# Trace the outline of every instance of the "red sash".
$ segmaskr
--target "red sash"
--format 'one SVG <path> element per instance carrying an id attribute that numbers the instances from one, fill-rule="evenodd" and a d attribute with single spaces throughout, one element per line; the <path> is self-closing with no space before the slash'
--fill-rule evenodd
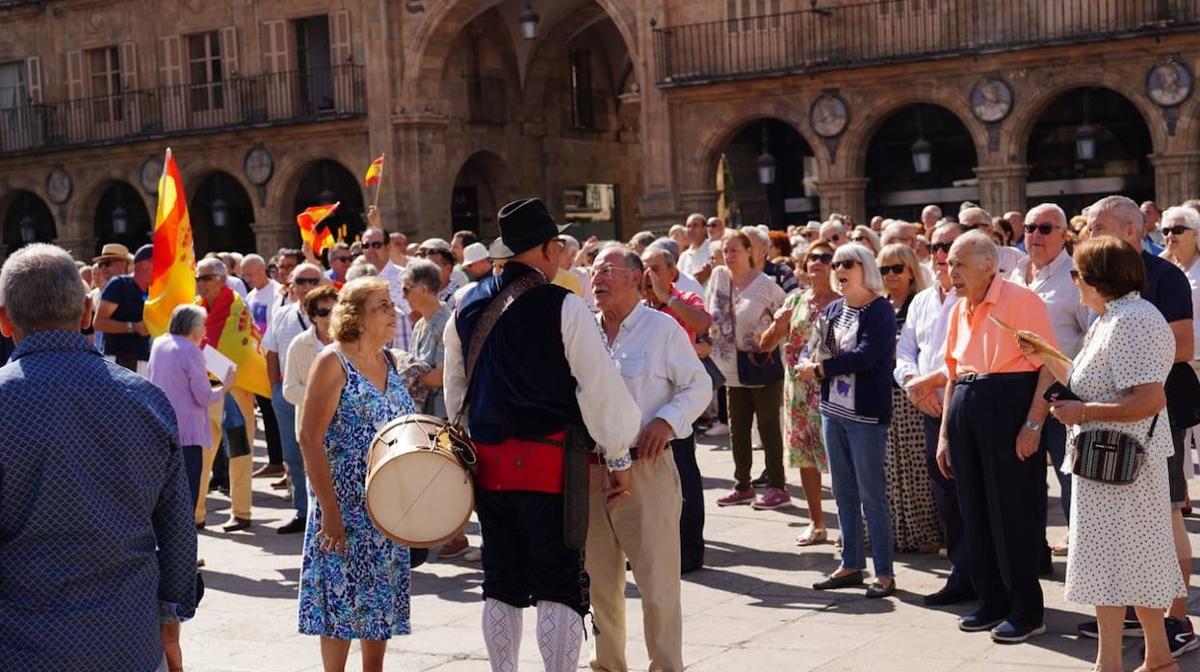
<path id="1" fill-rule="evenodd" d="M 563 492 L 564 462 L 564 433 L 560 432 L 537 440 L 509 439 L 497 444 L 475 443 L 477 457 L 476 484 L 485 491 L 506 491 L 517 490 L 559 494 Z"/>

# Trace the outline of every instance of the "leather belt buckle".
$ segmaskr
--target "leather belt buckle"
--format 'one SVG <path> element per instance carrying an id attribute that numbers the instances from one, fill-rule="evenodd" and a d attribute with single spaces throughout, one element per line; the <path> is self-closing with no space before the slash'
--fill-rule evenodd
<path id="1" fill-rule="evenodd" d="M 958 382 L 968 384 L 975 382 L 978 378 L 978 374 L 972 372 L 965 374 L 958 379 Z"/>

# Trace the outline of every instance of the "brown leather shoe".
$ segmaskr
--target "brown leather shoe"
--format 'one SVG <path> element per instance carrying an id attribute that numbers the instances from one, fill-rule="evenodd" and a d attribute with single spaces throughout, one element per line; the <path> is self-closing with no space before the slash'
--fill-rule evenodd
<path id="1" fill-rule="evenodd" d="M 286 476 L 285 477 L 271 484 L 272 489 L 280 490 L 287 489 L 290 484 L 290 478 Z"/>
<path id="2" fill-rule="evenodd" d="M 259 478 L 279 476 L 284 474 L 285 472 L 284 466 L 279 464 L 271 464 L 269 463 L 252 472 L 252 478 Z"/>
<path id="3" fill-rule="evenodd" d="M 455 558 L 464 554 L 470 549 L 468 540 L 465 535 L 461 535 L 452 539 L 444 544 L 438 554 L 438 559 L 450 559 Z"/>
<path id="4" fill-rule="evenodd" d="M 251 525 L 251 520 L 247 518 L 243 518 L 233 517 L 231 522 L 226 524 L 222 528 L 224 532 L 234 532 L 248 529 Z"/>

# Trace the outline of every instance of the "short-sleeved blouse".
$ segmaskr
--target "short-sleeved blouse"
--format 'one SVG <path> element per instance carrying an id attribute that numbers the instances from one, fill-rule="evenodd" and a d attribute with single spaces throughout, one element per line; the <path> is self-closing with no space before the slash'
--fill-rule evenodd
<path id="1" fill-rule="evenodd" d="M 749 285 L 735 295 L 732 289 L 732 277 L 728 268 L 722 266 L 714 269 L 710 278 L 708 290 L 707 308 L 713 320 L 710 332 L 713 344 L 712 358 L 731 387 L 743 387 L 738 378 L 737 369 L 737 351 L 756 351 L 758 337 L 772 325 L 775 314 L 781 307 L 787 295 L 772 278 L 760 272 Z M 734 309 L 730 309 L 732 297 Z"/>

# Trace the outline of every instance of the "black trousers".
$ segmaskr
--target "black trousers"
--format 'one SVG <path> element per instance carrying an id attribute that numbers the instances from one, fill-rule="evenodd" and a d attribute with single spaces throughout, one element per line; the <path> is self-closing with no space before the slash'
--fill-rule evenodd
<path id="1" fill-rule="evenodd" d="M 696 459 L 695 439 L 693 435 L 686 438 L 673 440 L 671 444 L 671 453 L 676 465 L 680 479 L 683 501 L 680 523 L 681 549 L 681 570 L 686 571 L 700 568 L 703 564 L 705 545 L 703 534 L 705 518 L 702 478 Z"/>
<path id="2" fill-rule="evenodd" d="M 940 431 L 941 419 L 923 415 L 927 469 L 929 474 L 935 503 L 946 541 L 947 554 L 952 566 L 946 585 L 948 589 L 972 591 L 973 587 L 970 576 L 967 546 L 962 516 L 959 507 L 956 480 L 946 480 L 937 465 L 936 454 Z"/>
<path id="3" fill-rule="evenodd" d="M 1039 452 L 1022 461 L 1016 457 L 1015 444 L 1036 388 L 1037 373 L 978 379 L 957 384 L 947 413 L 951 460 L 966 537 L 971 576 L 980 601 L 978 614 L 986 618 L 1005 618 L 1019 625 L 1038 626 L 1043 625 L 1043 597 L 1038 578 L 1039 560 L 1045 544 L 1040 508 L 1045 486 L 1045 457 Z"/>
<path id="4" fill-rule="evenodd" d="M 265 437 L 267 445 L 268 461 L 270 465 L 283 465 L 282 446 L 278 424 L 270 398 L 256 395 L 255 399 L 259 410 L 263 418 Z"/>

